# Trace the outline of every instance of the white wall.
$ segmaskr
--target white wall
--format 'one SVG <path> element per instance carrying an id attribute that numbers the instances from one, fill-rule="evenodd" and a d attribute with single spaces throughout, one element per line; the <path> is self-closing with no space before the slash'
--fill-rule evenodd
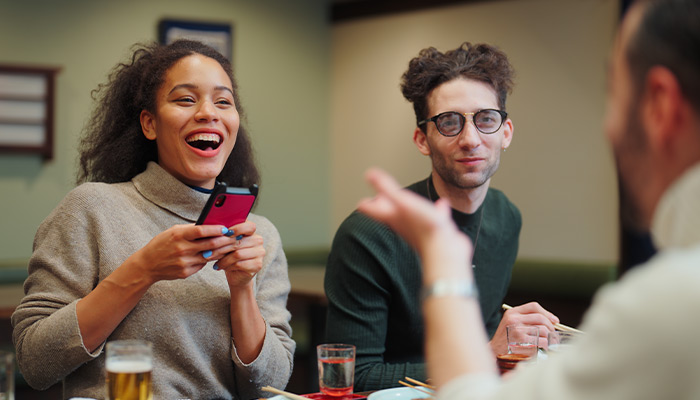
<path id="1" fill-rule="evenodd" d="M 326 0 L 228 0 L 172 1 L 36 0 L 30 1 L 0 0 L 0 63 L 60 66 L 62 70 L 57 77 L 57 86 L 54 160 L 44 163 L 37 156 L 0 153 L 0 260 L 29 258 L 32 240 L 38 225 L 74 185 L 77 138 L 92 107 L 90 91 L 103 81 L 112 67 L 124 59 L 134 42 L 157 40 L 157 23 L 162 17 L 231 23 L 233 27 L 233 63 L 254 144 L 263 176 L 261 198 L 256 211 L 271 219 L 279 229 L 286 247 L 327 246 L 330 234 L 328 184 L 329 68 L 330 24 L 327 19 Z"/>
<path id="2" fill-rule="evenodd" d="M 617 254 L 617 194 L 613 163 L 602 133 L 602 123 L 605 104 L 605 70 L 618 13 L 618 0 L 506 0 L 436 8 L 431 10 L 353 20 L 333 25 L 332 40 L 331 170 L 332 232 L 355 206 L 359 198 L 371 194 L 361 177 L 366 167 L 378 165 L 396 175 L 404 185 L 429 176 L 430 162 L 418 153 L 411 141 L 415 120 L 411 105 L 400 94 L 399 81 L 410 60 L 424 47 L 433 46 L 443 51 L 457 47 L 462 41 L 485 42 L 497 45 L 508 54 L 517 72 L 515 88 L 507 107 L 515 126 L 514 141 L 502 158 L 501 166 L 491 184 L 504 191 L 523 213 L 520 257 L 577 261 L 612 262 Z"/>

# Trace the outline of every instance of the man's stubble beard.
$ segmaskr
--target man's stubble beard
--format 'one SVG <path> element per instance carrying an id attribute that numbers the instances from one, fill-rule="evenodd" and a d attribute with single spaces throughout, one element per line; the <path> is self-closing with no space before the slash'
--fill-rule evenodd
<path id="1" fill-rule="evenodd" d="M 496 159 L 490 164 L 474 178 L 470 178 L 459 172 L 455 169 L 449 167 L 447 162 L 444 157 L 431 152 L 430 156 L 433 169 L 440 177 L 444 183 L 455 188 L 468 190 L 477 188 L 483 186 L 494 175 L 498 168 L 500 163 L 500 154 L 497 154 Z"/>
<path id="2" fill-rule="evenodd" d="M 643 175 L 639 170 L 639 166 L 644 160 L 643 156 L 647 148 L 646 137 L 643 126 L 640 120 L 639 105 L 634 103 L 628 111 L 622 142 L 613 148 L 614 152 L 616 167 L 619 183 L 619 202 L 621 223 L 627 228 L 639 232 L 647 232 L 650 226 L 645 222 L 643 212 L 640 203 Z"/>

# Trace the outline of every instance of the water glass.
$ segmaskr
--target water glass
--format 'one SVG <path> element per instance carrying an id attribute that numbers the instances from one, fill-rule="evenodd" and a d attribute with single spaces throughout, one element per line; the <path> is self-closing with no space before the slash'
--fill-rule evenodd
<path id="1" fill-rule="evenodd" d="M 344 396 L 352 393 L 354 380 L 355 354 L 356 349 L 354 345 L 340 344 L 322 344 L 317 346 L 317 355 L 319 375 L 319 387 L 321 392 L 327 395 L 334 396 Z"/>
<path id="2" fill-rule="evenodd" d="M 548 352 L 559 352 L 571 346 L 572 341 L 573 341 L 582 334 L 575 332 L 554 331 L 548 333 Z"/>
<path id="3" fill-rule="evenodd" d="M 537 356 L 539 339 L 539 329 L 537 326 L 523 325 L 508 325 L 506 329 L 508 345 L 508 354 L 518 354 L 527 356 L 529 358 L 536 358 Z"/>

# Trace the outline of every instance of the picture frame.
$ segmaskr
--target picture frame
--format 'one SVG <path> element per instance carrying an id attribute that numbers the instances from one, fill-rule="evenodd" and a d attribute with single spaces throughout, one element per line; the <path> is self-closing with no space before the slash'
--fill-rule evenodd
<path id="1" fill-rule="evenodd" d="M 230 23 L 220 23 L 191 21 L 172 19 L 163 19 L 159 21 L 158 30 L 159 42 L 163 44 L 168 44 L 178 39 L 186 39 L 197 40 L 214 48 L 226 57 L 232 62 L 232 27 Z"/>
<path id="2" fill-rule="evenodd" d="M 60 69 L 56 67 L 49 67 L 0 65 L 0 153 L 16 153 L 37 154 L 42 156 L 44 160 L 53 159 L 55 78 Z"/>

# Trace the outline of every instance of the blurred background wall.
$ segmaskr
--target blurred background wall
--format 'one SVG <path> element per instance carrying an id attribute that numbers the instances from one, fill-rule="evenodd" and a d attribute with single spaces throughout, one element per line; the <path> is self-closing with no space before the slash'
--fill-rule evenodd
<path id="1" fill-rule="evenodd" d="M 523 211 L 520 258 L 613 262 L 617 247 L 617 200 L 613 164 L 602 133 L 606 63 L 619 10 L 618 0 L 501 0 L 474 2 L 332 22 L 329 17 L 329 0 L 203 0 L 196 2 L 156 0 L 111 2 L 102 0 L 22 1 L 0 0 L 0 63 L 60 66 L 57 82 L 54 160 L 43 162 L 38 156 L 0 153 L 0 261 L 29 258 L 35 228 L 74 185 L 77 138 L 92 106 L 90 91 L 104 81 L 111 68 L 126 57 L 133 42 L 157 40 L 157 22 L 163 18 L 231 23 L 233 30 L 233 63 L 263 176 L 262 195 L 257 210 L 278 226 L 286 249 L 327 248 L 338 225 L 360 198 L 370 194 L 361 176 L 366 168 L 376 164 L 395 174 L 404 185 L 428 176 L 430 162 L 418 153 L 411 140 L 415 122 L 411 106 L 399 93 L 399 80 L 410 59 L 423 47 L 434 46 L 442 50 L 456 48 L 462 41 L 487 42 L 500 46 L 510 57 L 517 71 L 516 85 L 507 107 L 515 126 L 514 142 L 505 154 L 492 185 L 503 190 Z"/>

